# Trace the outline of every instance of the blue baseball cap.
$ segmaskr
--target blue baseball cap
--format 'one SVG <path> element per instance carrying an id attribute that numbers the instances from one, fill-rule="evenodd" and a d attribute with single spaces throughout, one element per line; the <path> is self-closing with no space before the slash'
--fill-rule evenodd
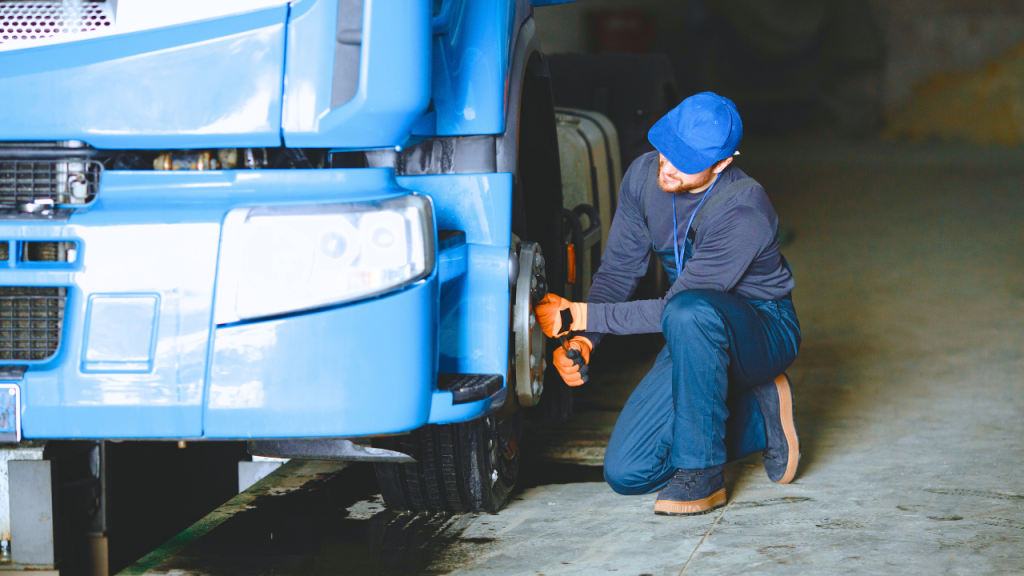
<path id="1" fill-rule="evenodd" d="M 736 105 L 729 99 L 710 92 L 704 92 L 688 98 L 655 123 L 648 135 L 649 141 L 678 170 L 686 174 L 696 174 L 735 154 L 742 137 L 743 127 Z"/>

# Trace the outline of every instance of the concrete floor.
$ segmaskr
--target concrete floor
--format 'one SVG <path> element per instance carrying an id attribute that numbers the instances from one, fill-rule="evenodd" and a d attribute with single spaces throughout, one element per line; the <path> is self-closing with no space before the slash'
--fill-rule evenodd
<path id="1" fill-rule="evenodd" d="M 765 185 L 782 220 L 793 227 L 796 239 L 784 250 L 797 276 L 794 297 L 803 328 L 803 349 L 791 370 L 804 455 L 796 482 L 786 486 L 769 483 L 756 455 L 728 467 L 729 505 L 711 515 L 683 518 L 654 516 L 654 496 L 616 496 L 600 479 L 599 457 L 616 412 L 653 360 L 658 341 L 649 338 L 612 363 L 595 360 L 595 381 L 579 396 L 579 416 L 567 434 L 549 437 L 535 430 L 531 443 L 548 461 L 536 463 L 523 491 L 498 515 L 431 517 L 390 516 L 373 498 L 346 504 L 344 519 L 367 544 L 341 546 L 332 573 L 548 575 L 614 573 L 635 575 L 767 573 L 922 573 L 979 574 L 1024 572 L 1024 308 L 1024 227 L 1024 154 L 937 147 L 817 144 L 745 145 L 740 166 Z"/>

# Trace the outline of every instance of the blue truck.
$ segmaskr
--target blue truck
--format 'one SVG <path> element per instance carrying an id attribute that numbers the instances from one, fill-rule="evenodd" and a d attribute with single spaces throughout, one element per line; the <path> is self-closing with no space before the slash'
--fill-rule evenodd
<path id="1" fill-rule="evenodd" d="M 550 348 L 531 315 L 531 300 L 566 283 L 561 180 L 550 80 L 532 10 L 555 0 L 1 0 L 0 19 L 0 443 L 28 440 L 247 439 L 254 454 L 373 461 L 388 507 L 414 510 L 495 511 L 504 504 L 519 472 L 522 408 L 557 402 L 558 375 L 547 368 Z"/>

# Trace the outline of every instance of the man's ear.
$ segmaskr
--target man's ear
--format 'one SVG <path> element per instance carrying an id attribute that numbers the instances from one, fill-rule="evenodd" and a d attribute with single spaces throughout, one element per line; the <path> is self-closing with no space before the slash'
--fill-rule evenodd
<path id="1" fill-rule="evenodd" d="M 734 157 L 730 157 L 727 158 L 718 162 L 715 166 L 713 170 L 713 174 L 719 174 L 727 167 L 732 163 Z"/>

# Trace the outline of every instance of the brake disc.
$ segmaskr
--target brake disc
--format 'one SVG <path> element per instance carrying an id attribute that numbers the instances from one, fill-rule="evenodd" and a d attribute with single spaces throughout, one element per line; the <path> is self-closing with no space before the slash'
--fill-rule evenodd
<path id="1" fill-rule="evenodd" d="M 539 244 L 532 242 L 521 242 L 519 252 L 519 268 L 515 290 L 515 304 L 513 312 L 513 327 L 515 342 L 515 366 L 516 390 L 520 405 L 526 407 L 535 405 L 539 402 L 543 388 L 544 371 L 546 367 L 545 354 L 546 339 L 533 313 L 531 293 L 538 288 L 538 283 L 543 282 L 544 260 Z"/>

